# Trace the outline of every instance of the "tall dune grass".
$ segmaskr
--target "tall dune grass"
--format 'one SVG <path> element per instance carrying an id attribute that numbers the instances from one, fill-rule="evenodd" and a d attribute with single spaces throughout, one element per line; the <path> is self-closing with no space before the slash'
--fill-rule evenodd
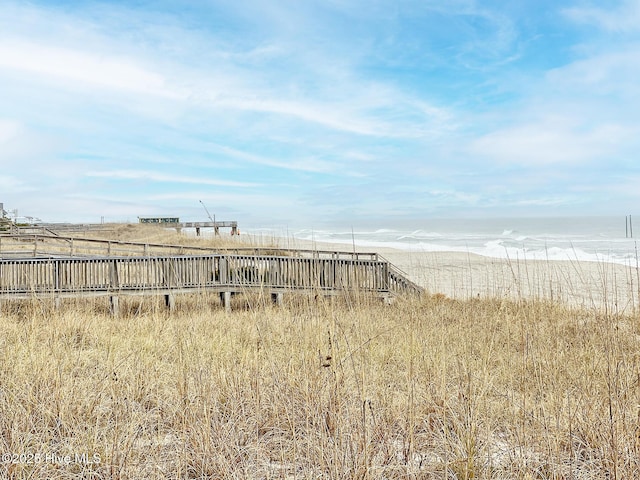
<path id="1" fill-rule="evenodd" d="M 225 313 L 214 296 L 202 295 L 178 297 L 175 311 L 169 315 L 155 299 L 122 299 L 120 317 L 110 317 L 106 300 L 65 301 L 59 311 L 46 301 L 3 302 L 0 312 L 0 453 L 15 454 L 0 465 L 0 478 L 123 479 L 157 478 L 446 479 L 554 479 L 639 478 L 640 470 L 640 317 L 572 308 L 553 302 L 500 299 L 455 300 L 439 295 L 399 299 L 389 306 L 369 297 L 325 299 L 288 295 L 282 307 L 271 306 L 266 296 L 236 296 L 232 314 Z"/>

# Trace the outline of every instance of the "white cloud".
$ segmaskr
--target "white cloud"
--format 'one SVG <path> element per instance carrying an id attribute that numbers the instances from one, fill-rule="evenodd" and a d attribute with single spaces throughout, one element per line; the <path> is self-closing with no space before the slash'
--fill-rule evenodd
<path id="1" fill-rule="evenodd" d="M 565 9 L 564 12 L 573 22 L 595 25 L 605 30 L 615 32 L 634 32 L 640 30 L 640 1 L 636 0 L 625 0 L 619 8 L 596 8 L 592 7 L 584 8 L 580 7 Z"/>
<path id="2" fill-rule="evenodd" d="M 7 120 L 0 119 L 0 144 L 8 142 L 14 138 L 20 133 L 21 129 L 21 124 L 15 121 Z"/>
<path id="3" fill-rule="evenodd" d="M 235 94 L 211 97 L 211 106 L 287 116 L 342 132 L 368 136 L 376 136 L 402 138 L 417 138 L 427 135 L 432 136 L 444 130 L 453 128 L 449 123 L 451 115 L 443 109 L 431 106 L 417 99 L 408 98 L 402 93 L 388 89 L 383 95 L 378 91 L 365 92 L 362 86 L 358 89 L 356 79 L 352 83 L 343 85 L 343 92 L 336 98 L 320 98 L 324 95 L 321 91 L 316 98 L 291 99 L 276 90 L 262 90 L 258 93 L 249 91 L 236 90 Z"/>
<path id="4" fill-rule="evenodd" d="M 436 134 L 449 126 L 450 113 L 388 84 L 380 85 L 355 73 L 353 64 L 331 50 L 318 49 L 307 40 L 276 31 L 237 44 L 221 42 L 217 35 L 185 29 L 179 25 L 151 16 L 151 23 L 136 17 L 137 12 L 121 9 L 103 24 L 98 19 L 99 8 L 92 15 L 72 15 L 61 10 L 13 6 L 13 16 L 28 25 L 28 35 L 21 35 L 21 29 L 12 27 L 4 36 L 0 34 L 0 68 L 25 75 L 58 88 L 62 85 L 72 89 L 82 87 L 93 90 L 97 101 L 108 91 L 131 94 L 133 100 L 126 109 L 158 116 L 168 115 L 141 102 L 140 95 L 152 95 L 176 101 L 173 110 L 198 108 L 213 116 L 231 110 L 279 115 L 285 121 L 314 124 L 348 134 L 404 138 L 419 138 Z M 283 22 L 295 19 L 296 30 L 304 31 L 306 23 L 315 24 L 313 4 L 294 9 L 275 7 L 271 1 L 253 6 L 263 10 L 265 15 L 284 15 Z M 142 37 L 159 45 L 150 49 L 127 31 L 138 26 Z M 118 24 L 108 24 L 124 18 L 126 28 L 123 32 Z M 330 43 L 342 49 L 347 48 L 336 38 Z M 178 41 L 189 48 L 172 47 Z M 240 8 L 237 15 L 246 16 L 245 8 Z M 256 21 L 252 12 L 250 23 Z M 111 38 L 104 32 L 114 32 Z"/>
<path id="5" fill-rule="evenodd" d="M 426 192 L 426 193 L 438 202 L 444 202 L 448 204 L 465 204 L 476 205 L 481 199 L 481 195 L 449 189 L 433 189 Z"/>
<path id="6" fill-rule="evenodd" d="M 17 178 L 17 177 L 10 175 L 0 175 L 0 191 L 5 194 L 15 192 L 17 193 L 35 190 L 33 187 L 26 185 L 24 181 Z"/>
<path id="7" fill-rule="evenodd" d="M 448 114 L 443 110 L 388 88 L 363 88 L 357 78 L 343 84 L 341 94 L 331 93 L 334 98 L 327 98 L 328 92 L 318 91 L 316 97 L 289 98 L 288 93 L 275 86 L 260 85 L 253 77 L 253 71 L 238 69 L 223 59 L 216 69 L 202 69 L 182 64 L 168 64 L 163 67 L 168 73 L 161 73 L 143 65 L 155 62 L 106 53 L 99 49 L 87 50 L 57 46 L 53 43 L 37 42 L 5 38 L 0 44 L 0 68 L 31 76 L 31 80 L 71 88 L 84 87 L 94 89 L 97 97 L 103 90 L 140 95 L 149 95 L 182 102 L 185 107 L 190 104 L 213 111 L 232 109 L 243 111 L 268 113 L 297 119 L 343 132 L 369 136 L 376 135 L 391 137 L 420 137 L 435 126 L 446 124 Z M 395 122 L 385 120 L 389 113 L 394 114 Z M 139 98 L 134 104 L 139 106 Z"/>
<path id="8" fill-rule="evenodd" d="M 192 177 L 166 174 L 158 173 L 153 171 L 133 170 L 114 170 L 110 171 L 99 171 L 87 172 L 84 176 L 125 180 L 148 180 L 156 182 L 164 182 L 223 186 L 230 187 L 249 188 L 259 186 L 259 183 L 243 182 L 197 177 Z"/>
<path id="9" fill-rule="evenodd" d="M 470 152 L 496 162 L 506 164 L 537 166 L 555 164 L 584 164 L 608 155 L 615 155 L 623 142 L 635 137 L 637 132 L 629 128 L 613 124 L 604 124 L 588 129 L 573 125 L 571 121 L 554 119 L 543 119 L 536 123 L 528 123 L 498 130 L 483 136 L 471 143 Z"/>
<path id="10" fill-rule="evenodd" d="M 239 150 L 228 146 L 220 145 L 213 145 L 214 149 L 219 151 L 224 154 L 254 164 L 289 170 L 318 173 L 325 173 L 333 171 L 338 167 L 330 162 L 314 159 L 277 160 Z"/>
<path id="11" fill-rule="evenodd" d="M 244 98 L 229 98 L 218 100 L 216 104 L 225 107 L 258 112 L 271 113 L 295 117 L 305 121 L 316 123 L 338 130 L 365 135 L 373 135 L 379 130 L 379 126 L 369 121 L 359 119 L 344 111 L 344 108 L 334 108 L 321 104 L 313 104 L 309 102 L 293 101 L 273 98 L 263 99 L 253 99 L 246 97 Z"/>
<path id="12" fill-rule="evenodd" d="M 640 48 L 636 46 L 621 48 L 614 51 L 596 55 L 574 62 L 563 67 L 552 70 L 547 74 L 547 80 L 549 87 L 569 97 L 582 95 L 587 106 L 598 101 L 597 97 L 606 95 L 625 99 L 623 104 L 612 102 L 612 106 L 622 106 L 623 110 L 632 115 L 636 115 L 636 110 L 630 107 L 634 104 L 640 104 L 640 86 L 637 81 L 640 71 Z"/>
<path id="13" fill-rule="evenodd" d="M 574 203 L 578 203 L 576 198 L 573 196 L 559 196 L 552 196 L 548 197 L 544 196 L 539 196 L 535 198 L 530 198 L 519 200 L 513 201 L 511 205 L 522 207 L 527 207 L 531 206 L 538 207 L 556 207 L 565 206 Z"/>
<path id="14" fill-rule="evenodd" d="M 4 174 L 20 172 L 21 175 L 29 171 L 29 179 L 45 171 L 52 171 L 52 165 L 41 160 L 59 151 L 64 140 L 56 136 L 29 128 L 28 122 L 4 119 L 0 119 L 0 166 Z M 4 105 L 0 101 L 0 108 Z"/>
<path id="15" fill-rule="evenodd" d="M 165 79 L 162 75 L 144 68 L 131 59 L 110 55 L 95 51 L 83 51 L 79 49 L 72 49 L 15 39 L 4 39 L 0 44 L 0 69 L 14 70 L 34 75 L 40 81 L 42 76 L 51 77 L 60 81 L 124 91 L 156 95 L 172 98 L 184 98 L 185 94 L 167 87 Z"/>

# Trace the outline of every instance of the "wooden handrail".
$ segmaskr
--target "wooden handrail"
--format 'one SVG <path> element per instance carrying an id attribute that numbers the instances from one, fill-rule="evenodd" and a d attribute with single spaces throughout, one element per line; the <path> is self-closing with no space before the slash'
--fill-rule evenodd
<path id="1" fill-rule="evenodd" d="M 21 245 L 29 243 L 37 244 L 49 241 L 63 242 L 67 245 L 74 243 L 74 247 L 78 250 L 87 249 L 81 243 L 95 244 L 105 246 L 108 250 L 116 246 L 125 247 L 131 247 L 130 251 L 135 254 L 139 254 L 141 249 L 144 253 L 150 249 L 166 250 L 174 254 L 178 251 L 183 252 L 229 253 L 259 255 L 269 253 L 285 256 L 295 256 L 325 258 L 344 258 L 377 260 L 380 256 L 374 252 L 358 252 L 334 250 L 292 249 L 273 247 L 237 247 L 217 248 L 172 244 L 124 241 L 120 240 L 109 240 L 70 236 L 35 234 L 1 234 L 0 239 L 12 238 L 19 241 Z M 52 253 L 45 250 L 43 254 Z M 134 247 L 139 251 L 133 251 Z M 2 253 L 0 250 L 0 258 Z"/>
<path id="2" fill-rule="evenodd" d="M 0 296 L 21 296 L 48 294 L 70 296 L 88 294 L 112 294 L 120 292 L 151 293 L 160 291 L 187 290 L 239 291 L 255 288 L 278 290 L 309 290 L 330 292 L 352 290 L 381 294 L 415 290 L 420 288 L 396 271 L 387 261 L 375 260 L 268 255 L 211 254 L 206 255 L 138 256 L 113 256 L 82 258 L 73 257 L 59 258 L 21 258 L 0 260 Z"/>

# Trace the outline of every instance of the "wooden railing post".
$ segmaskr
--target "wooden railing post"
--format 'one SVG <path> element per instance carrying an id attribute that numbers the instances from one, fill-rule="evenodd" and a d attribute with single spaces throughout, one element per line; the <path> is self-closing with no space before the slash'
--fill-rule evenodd
<path id="1" fill-rule="evenodd" d="M 60 289 L 60 284 L 61 286 L 60 277 L 61 273 L 60 272 L 60 261 L 55 259 L 51 261 L 53 261 L 54 281 L 54 292 L 59 295 Z"/>
<path id="2" fill-rule="evenodd" d="M 280 268 L 280 264 L 279 260 L 275 259 L 271 259 L 269 262 L 269 283 L 273 286 L 280 286 L 281 282 Z"/>
<path id="3" fill-rule="evenodd" d="M 110 261 L 110 289 L 113 290 L 118 290 L 119 288 L 119 280 L 118 275 L 117 260 L 113 259 L 115 260 Z"/>
<path id="4" fill-rule="evenodd" d="M 220 283 L 223 284 L 227 284 L 229 280 L 228 269 L 228 261 L 226 257 L 221 256 L 218 263 L 219 267 L 219 273 Z"/>

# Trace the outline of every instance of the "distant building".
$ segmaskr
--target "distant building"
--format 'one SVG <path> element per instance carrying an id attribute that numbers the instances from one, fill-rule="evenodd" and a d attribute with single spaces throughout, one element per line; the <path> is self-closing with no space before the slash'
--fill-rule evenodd
<path id="1" fill-rule="evenodd" d="M 177 224 L 181 222 L 178 217 L 139 217 L 139 223 L 148 224 Z"/>

